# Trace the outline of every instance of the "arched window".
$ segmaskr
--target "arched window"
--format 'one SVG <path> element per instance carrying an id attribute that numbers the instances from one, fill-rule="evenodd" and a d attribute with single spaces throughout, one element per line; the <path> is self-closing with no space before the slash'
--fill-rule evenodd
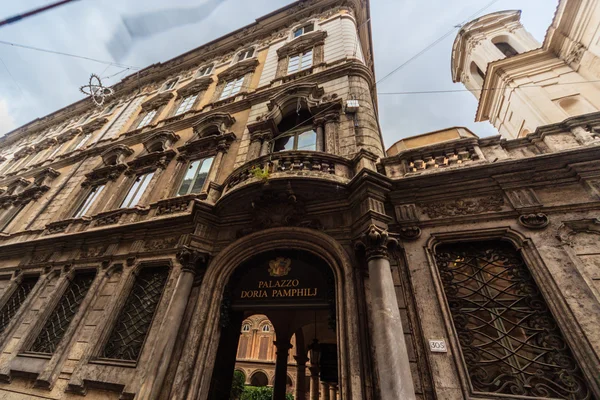
<path id="1" fill-rule="evenodd" d="M 315 28 L 314 23 L 311 22 L 311 23 L 305 25 L 294 30 L 293 35 L 294 38 L 310 32 L 313 32 Z"/>
<path id="2" fill-rule="evenodd" d="M 273 147 L 273 152 L 290 151 L 294 150 L 303 151 L 317 151 L 317 134 L 312 125 L 312 117 L 311 113 L 303 109 L 289 114 L 279 123 L 278 128 L 280 135 L 275 139 Z"/>
<path id="3" fill-rule="evenodd" d="M 203 67 L 198 70 L 197 77 L 202 77 L 206 76 L 211 75 L 214 68 L 214 64 L 209 64 Z"/>
<path id="4" fill-rule="evenodd" d="M 267 375 L 263 372 L 261 371 L 257 371 L 251 376 L 250 383 L 251 386 L 260 387 L 264 387 L 268 385 L 268 379 Z"/>
<path id="5" fill-rule="evenodd" d="M 493 44 L 504 54 L 504 56 L 508 58 L 519 54 L 511 45 L 506 42 L 498 42 Z"/>
<path id="6" fill-rule="evenodd" d="M 254 48 L 251 47 L 242 51 L 238 54 L 237 60 L 238 62 L 242 61 L 246 59 L 252 58 L 254 55 Z"/>
<path id="7" fill-rule="evenodd" d="M 270 326 L 268 325 L 264 325 L 262 328 L 262 332 L 270 332 Z"/>
<path id="8" fill-rule="evenodd" d="M 497 241 L 448 244 L 439 245 L 435 251 L 435 257 L 451 316 L 473 390 L 479 392 L 536 398 L 589 399 L 591 394 L 579 367 L 553 315 L 522 257 L 509 243 Z"/>
<path id="9" fill-rule="evenodd" d="M 485 74 L 479 67 L 475 62 L 471 62 L 470 68 L 471 74 L 474 80 L 481 86 L 482 86 L 485 80 Z"/>
<path id="10" fill-rule="evenodd" d="M 250 325 L 248 324 L 244 324 L 242 328 L 242 332 L 249 332 L 250 330 Z"/>

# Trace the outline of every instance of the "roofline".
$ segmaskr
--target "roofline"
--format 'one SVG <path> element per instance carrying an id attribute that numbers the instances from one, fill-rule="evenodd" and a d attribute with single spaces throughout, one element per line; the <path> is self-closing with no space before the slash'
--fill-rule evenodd
<path id="1" fill-rule="evenodd" d="M 400 139 L 392 144 L 386 151 L 390 149 L 395 145 L 401 142 L 406 140 L 411 139 L 422 137 L 432 134 L 446 131 L 454 129 L 463 129 L 474 135 L 474 137 L 478 138 L 480 137 L 468 128 L 463 126 L 451 126 L 453 127 L 449 127 L 436 130 L 412 136 L 407 137 Z"/>

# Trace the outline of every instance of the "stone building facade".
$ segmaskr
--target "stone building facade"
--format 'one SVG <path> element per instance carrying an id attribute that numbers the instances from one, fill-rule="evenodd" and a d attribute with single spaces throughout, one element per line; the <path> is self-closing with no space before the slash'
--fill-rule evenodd
<path id="1" fill-rule="evenodd" d="M 284 399 L 290 384 L 296 399 L 351 400 L 537 398 L 600 399 L 600 260 L 598 209 L 600 205 L 600 112 L 535 120 L 523 115 L 528 133 L 507 124 L 500 136 L 481 139 L 465 128 L 452 128 L 398 141 L 385 153 L 378 122 L 368 0 L 304 0 L 277 10 L 252 24 L 162 64 L 153 65 L 115 85 L 113 101 L 100 110 L 88 98 L 9 133 L 0 140 L 0 350 L 0 393 L 9 399 L 228 399 L 234 369 L 242 370 L 251 384 L 249 340 L 260 341 L 273 368 L 264 372 L 277 400 Z M 533 46 L 511 12 L 491 14 L 463 27 L 454 50 L 453 71 L 477 60 L 484 86 L 492 79 L 513 79 L 511 63 L 526 64 L 524 57 L 554 58 L 554 72 L 592 81 L 597 51 L 586 32 L 596 31 L 599 1 L 562 0 L 544 46 L 528 52 L 506 38 L 502 60 L 476 56 L 465 42 L 476 29 L 483 35 L 511 21 L 516 39 Z M 555 89 L 539 83 L 539 97 L 519 97 L 536 113 L 554 101 Z M 509 110 L 511 102 L 494 91 L 483 91 L 479 110 Z M 595 107 L 597 85 L 588 81 L 586 100 Z M 264 315 L 270 320 L 271 338 L 251 329 L 265 326 Z"/>

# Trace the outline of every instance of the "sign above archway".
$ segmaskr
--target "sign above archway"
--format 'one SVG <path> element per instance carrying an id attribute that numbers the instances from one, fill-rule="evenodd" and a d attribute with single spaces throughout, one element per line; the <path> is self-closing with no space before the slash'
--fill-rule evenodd
<path id="1" fill-rule="evenodd" d="M 297 251 L 283 250 L 260 254 L 241 266 L 232 279 L 231 286 L 232 304 L 233 308 L 254 309 L 289 307 L 297 308 L 318 307 L 326 307 L 330 305 L 334 296 L 334 285 L 332 272 L 326 263 L 316 256 Z"/>

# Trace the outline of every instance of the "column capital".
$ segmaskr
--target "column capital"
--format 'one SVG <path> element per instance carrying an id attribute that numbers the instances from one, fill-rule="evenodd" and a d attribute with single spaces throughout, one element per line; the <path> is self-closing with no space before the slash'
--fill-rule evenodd
<path id="1" fill-rule="evenodd" d="M 367 229 L 355 242 L 355 249 L 358 251 L 364 251 L 368 262 L 373 259 L 383 258 L 388 259 L 389 255 L 388 251 L 397 245 L 398 241 L 390 236 L 389 232 L 385 229 L 375 225 L 371 224 Z"/>
<path id="2" fill-rule="evenodd" d="M 195 275 L 203 274 L 206 269 L 209 257 L 208 253 L 197 250 L 187 246 L 184 246 L 176 255 L 178 261 L 181 265 L 182 271 L 191 273 Z"/>
<path id="3" fill-rule="evenodd" d="M 297 356 L 293 356 L 296 361 L 298 366 L 303 365 L 301 366 L 305 366 L 308 361 L 309 361 L 308 357 L 300 355 L 295 355 Z"/>

